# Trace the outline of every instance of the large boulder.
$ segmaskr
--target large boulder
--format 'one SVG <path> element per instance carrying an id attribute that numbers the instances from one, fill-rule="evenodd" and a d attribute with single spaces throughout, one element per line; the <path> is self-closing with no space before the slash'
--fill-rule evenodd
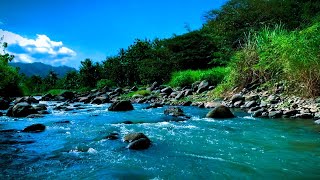
<path id="1" fill-rule="evenodd" d="M 56 97 L 49 93 L 47 94 L 45 94 L 45 95 L 41 97 L 41 101 L 51 101 Z"/>
<path id="2" fill-rule="evenodd" d="M 124 139 L 125 142 L 129 142 L 129 145 L 126 147 L 129 149 L 137 150 L 141 150 L 149 148 L 151 144 L 151 140 L 145 135 L 142 133 L 130 133 L 125 136 Z"/>
<path id="3" fill-rule="evenodd" d="M 0 110 L 4 110 L 8 109 L 10 105 L 10 101 L 7 100 L 3 98 L 0 98 Z"/>
<path id="4" fill-rule="evenodd" d="M 110 111 L 129 111 L 134 109 L 130 101 L 117 101 L 113 103 L 108 109 Z"/>
<path id="5" fill-rule="evenodd" d="M 30 104 L 33 103 L 39 103 L 39 100 L 38 100 L 31 96 L 27 97 L 25 97 L 15 98 L 17 99 L 13 102 L 16 104 L 23 102 L 26 102 Z"/>
<path id="6" fill-rule="evenodd" d="M 177 107 L 170 107 L 166 109 L 165 108 L 164 113 L 165 115 L 169 115 L 177 117 L 180 116 L 185 116 L 183 110 L 181 108 Z"/>
<path id="7" fill-rule="evenodd" d="M 29 104 L 26 102 L 23 102 L 19 103 L 15 105 L 11 108 L 10 107 L 7 113 L 7 116 L 18 117 L 25 117 L 31 114 L 38 114 L 38 111 Z"/>
<path id="8" fill-rule="evenodd" d="M 211 118 L 233 118 L 235 117 L 233 113 L 231 112 L 229 108 L 223 105 L 219 105 L 221 106 L 218 106 L 209 112 L 206 116 L 206 117 Z"/>
<path id="9" fill-rule="evenodd" d="M 22 130 L 22 132 L 29 132 L 33 133 L 42 132 L 44 131 L 46 127 L 42 124 L 34 124 L 30 126 L 29 126 Z"/>

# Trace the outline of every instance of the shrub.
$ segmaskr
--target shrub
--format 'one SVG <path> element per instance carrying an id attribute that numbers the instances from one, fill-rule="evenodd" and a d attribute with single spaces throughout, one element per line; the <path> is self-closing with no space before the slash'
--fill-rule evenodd
<path id="1" fill-rule="evenodd" d="M 215 85 L 219 84 L 230 71 L 230 69 L 229 68 L 221 67 L 216 67 L 216 68 L 205 70 L 191 70 L 181 71 L 173 73 L 171 80 L 169 83 L 170 86 L 176 87 L 180 86 L 181 87 L 189 85 L 197 81 L 208 80 L 211 85 Z"/>
<path id="2" fill-rule="evenodd" d="M 97 88 L 99 89 L 103 88 L 107 86 L 108 87 L 115 87 L 116 85 L 117 84 L 112 81 L 107 79 L 102 79 L 98 81 L 97 84 Z"/>

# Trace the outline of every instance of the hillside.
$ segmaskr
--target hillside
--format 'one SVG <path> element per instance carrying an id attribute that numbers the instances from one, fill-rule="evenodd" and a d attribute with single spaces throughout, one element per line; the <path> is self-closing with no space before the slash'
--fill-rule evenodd
<path id="1" fill-rule="evenodd" d="M 42 77 L 44 77 L 48 75 L 48 74 L 51 70 L 58 74 L 58 77 L 64 77 L 68 72 L 72 71 L 76 71 L 76 69 L 71 67 L 65 66 L 59 66 L 57 67 L 46 64 L 40 62 L 30 63 L 22 63 L 19 62 L 15 63 L 10 63 L 10 65 L 14 67 L 18 67 L 20 69 L 19 72 L 24 74 L 27 76 L 38 75 Z"/>

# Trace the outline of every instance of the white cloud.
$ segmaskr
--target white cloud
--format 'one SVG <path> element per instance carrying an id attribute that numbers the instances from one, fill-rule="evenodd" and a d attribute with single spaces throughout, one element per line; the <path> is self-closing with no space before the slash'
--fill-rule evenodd
<path id="1" fill-rule="evenodd" d="M 69 48 L 65 47 L 61 41 L 52 41 L 49 37 L 45 35 L 41 35 L 37 34 L 37 38 L 33 39 L 29 39 L 17 34 L 7 31 L 0 29 L 0 37 L 4 37 L 3 41 L 8 43 L 8 47 L 7 52 L 11 54 L 15 55 L 14 62 L 23 62 L 30 63 L 35 61 L 53 65 L 63 65 L 67 64 L 69 60 L 70 60 L 77 55 L 76 52 Z"/>

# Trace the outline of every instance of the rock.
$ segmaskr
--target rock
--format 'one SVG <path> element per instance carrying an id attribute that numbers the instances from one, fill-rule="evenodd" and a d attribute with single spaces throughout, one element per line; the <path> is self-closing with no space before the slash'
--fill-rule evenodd
<path id="1" fill-rule="evenodd" d="M 142 133 L 129 133 L 131 134 L 127 134 L 124 138 L 124 141 L 130 143 L 127 148 L 130 149 L 139 150 L 146 149 L 150 147 L 151 143 L 150 139 Z"/>
<path id="2" fill-rule="evenodd" d="M 208 102 L 204 104 L 204 107 L 207 108 L 214 108 L 219 106 L 222 105 L 221 102 Z"/>
<path id="3" fill-rule="evenodd" d="M 200 108 L 205 108 L 205 104 L 203 103 L 201 103 L 197 106 Z"/>
<path id="4" fill-rule="evenodd" d="M 183 110 L 181 108 L 177 107 L 170 107 L 168 108 L 164 111 L 165 116 L 166 115 L 169 115 L 177 117 L 180 116 L 185 116 Z"/>
<path id="5" fill-rule="evenodd" d="M 39 101 L 33 97 L 31 95 L 30 97 L 26 97 L 16 98 L 15 102 L 14 100 L 15 104 L 17 104 L 23 102 L 27 102 L 28 104 L 35 103 L 39 103 Z"/>
<path id="6" fill-rule="evenodd" d="M 174 98 L 177 100 L 179 100 L 184 97 L 185 92 L 184 91 L 180 91 L 182 92 L 179 92 L 177 96 Z"/>
<path id="7" fill-rule="evenodd" d="M 280 97 L 279 97 L 276 95 L 270 95 L 267 100 L 268 101 L 272 104 L 275 104 L 279 102 L 280 101 Z"/>
<path id="8" fill-rule="evenodd" d="M 54 122 L 54 124 L 67 124 L 72 123 L 68 120 L 64 120 L 66 121 L 62 121 Z"/>
<path id="9" fill-rule="evenodd" d="M 10 109 L 10 107 L 7 113 L 7 116 L 18 117 L 25 117 L 31 114 L 38 114 L 38 111 L 31 106 L 31 105 L 26 102 L 23 102 L 19 103 L 15 105 Z"/>
<path id="10" fill-rule="evenodd" d="M 131 97 L 134 99 L 143 98 L 144 96 L 139 94 L 135 94 Z"/>
<path id="11" fill-rule="evenodd" d="M 250 101 L 245 103 L 245 108 L 250 108 L 254 107 L 258 105 L 256 102 L 257 101 Z"/>
<path id="12" fill-rule="evenodd" d="M 194 91 L 194 92 L 198 90 L 198 87 L 201 82 L 199 81 L 194 82 L 192 85 L 192 89 L 191 87 L 192 91 Z"/>
<path id="13" fill-rule="evenodd" d="M 186 91 L 185 89 L 184 96 L 186 97 L 190 95 L 193 95 L 193 93 L 191 89 L 187 89 Z"/>
<path id="14" fill-rule="evenodd" d="M 294 116 L 300 112 L 297 110 L 287 110 L 289 111 L 285 111 L 284 110 L 283 115 L 287 116 L 291 117 L 289 116 Z"/>
<path id="15" fill-rule="evenodd" d="M 110 101 L 109 97 L 107 96 L 102 96 L 94 98 L 91 102 L 91 104 L 98 104 L 99 105 L 100 104 L 109 103 Z"/>
<path id="16" fill-rule="evenodd" d="M 197 93 L 201 93 L 207 90 L 208 90 L 209 84 L 210 83 L 206 80 L 205 80 L 201 81 L 201 82 L 198 86 Z"/>
<path id="17" fill-rule="evenodd" d="M 266 112 L 266 110 L 264 109 L 260 109 L 255 111 L 254 111 L 252 115 L 252 117 L 261 117 L 264 112 Z"/>
<path id="18" fill-rule="evenodd" d="M 168 95 L 172 93 L 173 91 L 171 87 L 167 87 L 163 89 L 162 88 L 161 93 L 164 93 Z"/>
<path id="19" fill-rule="evenodd" d="M 131 121 L 125 121 L 121 123 L 125 124 L 133 124 L 133 122 Z"/>
<path id="20" fill-rule="evenodd" d="M 241 101 L 238 101 L 234 103 L 234 107 L 238 108 L 243 105 L 244 105 L 244 101 L 240 100 Z"/>
<path id="21" fill-rule="evenodd" d="M 46 127 L 42 124 L 34 124 L 30 126 L 29 126 L 22 130 L 22 132 L 28 132 L 33 133 L 42 132 L 44 131 Z"/>
<path id="22" fill-rule="evenodd" d="M 280 111 L 270 111 L 268 115 L 270 119 L 271 118 L 281 118 L 281 117 L 283 113 Z"/>
<path id="23" fill-rule="evenodd" d="M 31 114 L 26 117 L 27 118 L 41 118 L 45 116 L 41 114 L 40 114 Z"/>
<path id="24" fill-rule="evenodd" d="M 34 105 L 34 109 L 38 111 L 47 110 L 47 105 L 45 104 L 39 104 L 35 106 Z"/>
<path id="25" fill-rule="evenodd" d="M 7 110 L 9 108 L 10 104 L 11 103 L 7 100 L 3 98 L 0 98 L 0 110 Z"/>
<path id="26" fill-rule="evenodd" d="M 3 114 L 4 113 L 0 112 L 0 116 L 3 116 Z"/>
<path id="27" fill-rule="evenodd" d="M 130 101 L 117 101 L 113 103 L 108 109 L 110 111 L 129 111 L 134 109 Z"/>
<path id="28" fill-rule="evenodd" d="M 305 119 L 313 119 L 314 116 L 310 113 L 303 113 L 299 114 L 296 114 L 295 116 L 296 118 Z"/>
<path id="29" fill-rule="evenodd" d="M 131 133 L 127 134 L 124 138 L 124 141 L 127 142 L 131 142 L 137 140 L 141 138 L 149 138 L 147 136 L 142 133 Z"/>
<path id="30" fill-rule="evenodd" d="M 184 102 L 180 105 L 185 106 L 190 106 L 192 103 L 192 101 L 186 101 L 188 102 Z"/>
<path id="31" fill-rule="evenodd" d="M 41 97 L 41 101 L 50 101 L 54 99 L 55 98 L 52 94 L 48 93 L 49 94 L 45 94 L 45 95 Z"/>
<path id="32" fill-rule="evenodd" d="M 119 134 L 117 133 L 111 133 L 108 135 L 103 139 L 114 140 L 119 139 Z"/>
<path id="33" fill-rule="evenodd" d="M 88 103 L 91 101 L 91 98 L 87 97 L 80 97 L 78 100 L 79 102 Z"/>
<path id="34" fill-rule="evenodd" d="M 68 100 L 70 100 L 74 98 L 75 97 L 75 93 L 70 91 L 66 91 L 62 93 L 58 96 L 60 96 Z"/>
<path id="35" fill-rule="evenodd" d="M 258 107 L 253 107 L 249 109 L 248 112 L 248 113 L 252 113 L 258 110 L 262 109 L 264 108 Z"/>
<path id="36" fill-rule="evenodd" d="M 318 120 L 315 121 L 316 124 L 320 124 L 320 119 Z"/>
<path id="37" fill-rule="evenodd" d="M 163 105 L 159 103 L 154 103 L 150 104 L 148 107 L 144 108 L 146 109 L 154 108 L 163 107 Z"/>
<path id="38" fill-rule="evenodd" d="M 148 149 L 150 147 L 151 143 L 152 142 L 148 139 L 146 138 L 143 138 L 136 140 L 130 143 L 129 144 L 127 147 L 128 149 L 137 150 L 141 150 Z"/>
<path id="39" fill-rule="evenodd" d="M 233 104 L 238 101 L 243 101 L 246 99 L 240 94 L 236 94 L 232 96 L 230 100 L 231 100 L 232 104 Z"/>
<path id="40" fill-rule="evenodd" d="M 248 101 L 258 101 L 256 100 L 260 99 L 259 95 L 249 95 L 251 96 L 247 96 L 245 99 Z"/>
<path id="41" fill-rule="evenodd" d="M 217 107 L 210 111 L 206 116 L 208 118 L 233 118 L 235 117 L 228 107 L 224 106 L 225 105 L 221 105 Z"/>
<path id="42" fill-rule="evenodd" d="M 124 92 L 122 88 L 116 88 L 113 92 L 115 93 L 122 94 Z"/>

